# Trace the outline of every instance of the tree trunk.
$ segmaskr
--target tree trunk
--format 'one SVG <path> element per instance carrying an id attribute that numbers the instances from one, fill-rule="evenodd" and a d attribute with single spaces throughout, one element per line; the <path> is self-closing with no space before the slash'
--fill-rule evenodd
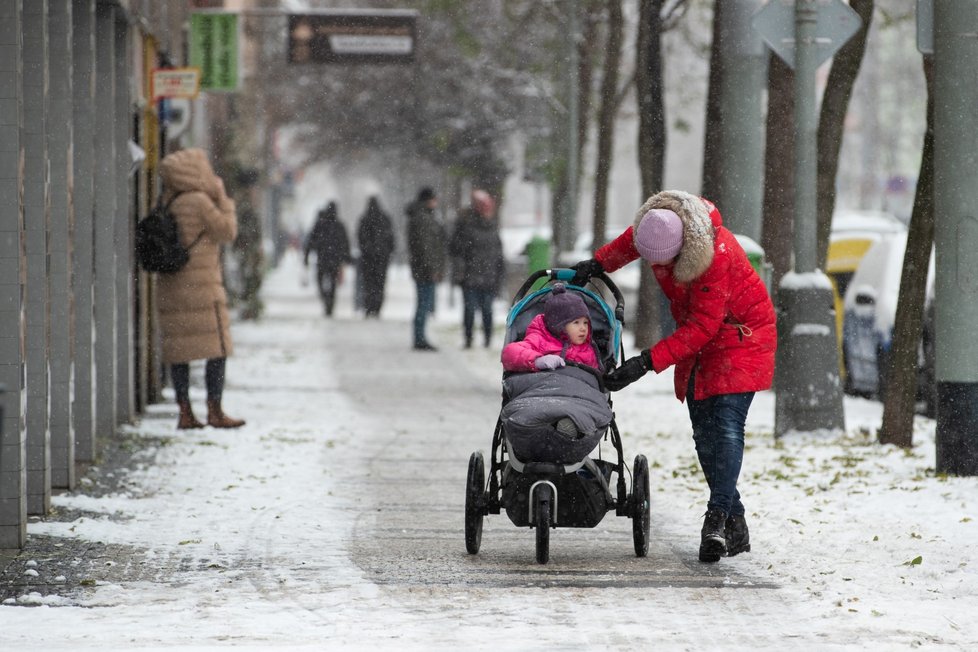
<path id="1" fill-rule="evenodd" d="M 722 1 L 716 0 L 714 4 L 713 24 L 705 124 L 704 149 L 704 156 L 702 170 L 701 195 L 715 201 L 719 200 L 721 170 L 720 159 L 717 150 L 722 129 L 722 110 L 720 93 L 723 70 L 720 54 L 721 47 L 720 42 L 722 22 Z"/>
<path id="2" fill-rule="evenodd" d="M 595 64 L 596 47 L 601 19 L 601 8 L 599 3 L 588 2 L 583 15 L 584 23 L 580 41 L 578 45 L 578 147 L 578 162 L 582 161 L 587 142 L 592 104 L 591 86 Z M 579 163 L 577 170 L 578 177 L 576 186 L 580 188 L 580 179 L 584 166 Z"/>
<path id="3" fill-rule="evenodd" d="M 594 44 L 600 21 L 600 9 L 592 0 L 584 5 L 584 24 L 577 45 L 577 81 L 578 89 L 576 98 L 566 98 L 565 107 L 576 101 L 578 111 L 576 125 L 567 125 L 567 114 L 557 110 L 554 120 L 560 126 L 553 131 L 552 151 L 556 153 L 551 173 L 552 239 L 555 247 L 559 250 L 564 237 L 562 231 L 569 228 L 574 231 L 577 224 L 571 224 L 577 215 L 563 215 L 571 189 L 567 170 L 569 162 L 566 152 L 566 144 L 570 137 L 570 128 L 577 129 L 577 168 L 574 189 L 575 195 L 579 194 L 582 156 L 586 144 L 591 108 L 591 88 L 596 48 Z"/>
<path id="4" fill-rule="evenodd" d="M 835 55 L 827 81 L 821 107 L 817 138 L 817 265 L 819 269 L 825 270 L 831 227 L 831 222 L 836 200 L 836 181 L 840 151 L 843 139 L 844 123 L 851 97 L 854 84 L 864 57 L 867 37 L 874 10 L 874 0 L 851 0 L 850 5 L 859 15 L 862 20 L 862 27 Z"/>
<path id="5" fill-rule="evenodd" d="M 909 227 L 894 328 L 893 342 L 889 364 L 885 372 L 884 410 L 879 436 L 880 443 L 890 443 L 907 448 L 912 447 L 913 421 L 916 395 L 917 359 L 923 324 L 927 277 L 935 228 L 933 196 L 934 170 L 934 123 L 933 60 L 931 56 L 924 56 L 924 68 L 928 94 L 927 109 L 927 122 L 919 175 Z"/>
<path id="6" fill-rule="evenodd" d="M 662 189 L 666 138 L 663 92 L 661 44 L 661 23 L 660 16 L 663 0 L 640 0 L 639 32 L 637 42 L 636 87 L 639 115 L 638 151 L 642 188 L 641 201 Z M 658 286 L 648 265 L 642 264 L 639 299 L 634 330 L 636 347 L 648 348 L 662 337 L 660 318 Z"/>
<path id="7" fill-rule="evenodd" d="M 618 70 L 620 65 L 623 22 L 621 0 L 608 0 L 608 33 L 603 76 L 601 85 L 596 168 L 593 209 L 593 235 L 592 252 L 604 244 L 606 227 L 607 197 L 614 141 L 614 134 L 617 99 Z"/>
<path id="8" fill-rule="evenodd" d="M 772 53 L 769 68 L 769 81 L 768 110 L 766 125 L 765 174 L 763 208 L 764 221 L 762 239 L 762 245 L 767 260 L 773 267 L 772 288 L 777 288 L 784 274 L 791 269 L 793 249 L 794 188 L 794 109 L 793 70 L 778 56 Z"/>

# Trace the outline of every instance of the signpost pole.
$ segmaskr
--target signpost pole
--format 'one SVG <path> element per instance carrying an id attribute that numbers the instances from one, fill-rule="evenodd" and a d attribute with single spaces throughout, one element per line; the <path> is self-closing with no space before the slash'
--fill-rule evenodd
<path id="1" fill-rule="evenodd" d="M 795 116 L 794 132 L 795 158 L 794 178 L 795 182 L 794 206 L 795 212 L 794 241 L 794 270 L 799 273 L 815 272 L 816 266 L 815 246 L 816 240 L 817 121 L 815 88 L 816 80 L 815 52 L 814 48 L 818 7 L 818 0 L 795 0 L 795 55 L 794 78 Z"/>

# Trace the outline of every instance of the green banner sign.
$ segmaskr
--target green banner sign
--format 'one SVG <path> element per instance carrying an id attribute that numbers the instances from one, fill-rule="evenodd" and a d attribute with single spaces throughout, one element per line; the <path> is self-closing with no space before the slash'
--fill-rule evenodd
<path id="1" fill-rule="evenodd" d="M 238 14 L 201 12 L 191 14 L 190 29 L 190 66 L 200 69 L 200 89 L 204 91 L 236 91 L 238 86 Z"/>

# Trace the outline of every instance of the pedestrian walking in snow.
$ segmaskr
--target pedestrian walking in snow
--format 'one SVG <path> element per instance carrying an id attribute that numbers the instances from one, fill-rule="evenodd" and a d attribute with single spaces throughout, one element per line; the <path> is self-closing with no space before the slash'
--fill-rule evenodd
<path id="1" fill-rule="evenodd" d="M 391 219 L 381 208 L 377 196 L 372 196 L 368 201 L 367 209 L 360 219 L 357 234 L 360 253 L 358 269 L 358 274 L 362 282 L 362 303 L 366 317 L 378 317 L 383 304 L 388 264 L 395 247 L 395 239 Z"/>
<path id="2" fill-rule="evenodd" d="M 303 262 L 307 267 L 310 252 L 315 251 L 317 258 L 317 275 L 318 287 L 326 315 L 331 317 L 334 307 L 336 290 L 343 279 L 343 265 L 351 261 L 349 241 L 344 225 L 339 221 L 336 202 L 329 202 L 326 208 L 319 211 L 316 221 L 306 241 Z"/>
<path id="3" fill-rule="evenodd" d="M 205 377 L 207 396 L 207 425 L 219 428 L 236 428 L 245 424 L 243 420 L 231 418 L 222 411 L 222 397 L 225 379 L 226 360 L 233 350 L 221 263 L 221 245 L 234 241 L 237 234 L 237 221 L 234 201 L 228 197 L 222 179 L 215 174 L 203 149 L 191 148 L 169 154 L 160 162 L 164 204 L 168 203 L 177 225 L 181 242 L 189 251 L 189 261 L 177 272 L 157 275 L 157 302 L 162 339 L 162 361 L 170 366 L 171 377 L 180 411 L 177 427 L 181 429 L 201 428 L 205 425 L 195 418 L 189 398 L 189 362 L 206 358 Z"/>
<path id="4" fill-rule="evenodd" d="M 424 187 L 419 192 L 415 201 L 406 207 L 409 258 L 412 275 L 417 288 L 417 303 L 413 326 L 413 349 L 423 351 L 434 351 L 437 349 L 426 338 L 426 325 L 429 315 L 433 313 L 435 308 L 435 286 L 443 277 L 446 261 L 446 229 L 436 214 L 437 197 L 432 188 Z"/>
<path id="5" fill-rule="evenodd" d="M 504 261 L 500 236 L 495 213 L 495 202 L 485 190 L 476 189 L 471 192 L 471 205 L 460 213 L 450 244 L 450 252 L 455 261 L 457 278 L 463 292 L 463 328 L 465 349 L 472 346 L 475 315 L 477 311 L 481 314 L 484 347 L 490 347 L 493 324 L 492 303 L 499 290 L 504 270 Z"/>
<path id="6" fill-rule="evenodd" d="M 775 311 L 766 289 L 733 234 L 723 226 L 719 211 L 711 202 L 682 191 L 663 191 L 649 198 L 638 211 L 633 226 L 597 251 L 593 259 L 577 262 L 574 284 L 583 284 L 596 273 L 614 271 L 641 256 L 649 265 L 668 300 L 677 330 L 605 376 L 606 388 L 618 391 L 651 371 L 658 373 L 674 365 L 676 398 L 687 401 L 697 455 L 711 492 L 700 537 L 699 560 L 709 562 L 751 550 L 744 506 L 737 488 L 743 457 L 745 421 L 755 392 L 772 387 L 776 344 Z"/>

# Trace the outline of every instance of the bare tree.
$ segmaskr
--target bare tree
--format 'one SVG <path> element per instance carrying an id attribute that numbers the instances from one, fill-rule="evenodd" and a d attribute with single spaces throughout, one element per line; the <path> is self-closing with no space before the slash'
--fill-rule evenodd
<path id="1" fill-rule="evenodd" d="M 583 24 L 582 31 L 576 42 L 577 58 L 577 97 L 573 99 L 562 97 L 563 101 L 555 105 L 554 118 L 555 124 L 551 130 L 551 163 L 548 176 L 551 182 L 551 205 L 555 207 L 565 206 L 570 180 L 566 171 L 569 164 L 566 147 L 568 129 L 577 127 L 577 161 L 581 161 L 586 146 L 593 103 L 593 74 L 598 58 L 599 50 L 596 45 L 603 18 L 603 0 L 586 0 L 582 7 L 581 18 Z M 562 240 L 558 231 L 569 222 L 555 211 L 552 217 L 554 241 L 559 244 Z M 577 125 L 569 125 L 566 107 L 572 101 L 577 101 Z M 574 187 L 579 190 L 584 166 L 578 163 Z M 566 86 L 556 83 L 558 97 Z M 568 17 L 564 16 L 561 20 L 566 21 Z"/>
<path id="2" fill-rule="evenodd" d="M 793 247 L 794 151 L 794 109 L 793 70 L 779 57 L 772 53 L 770 57 L 768 89 L 768 111 L 766 125 L 765 164 L 762 245 L 767 260 L 773 265 L 772 287 L 778 287 L 783 276 L 791 268 Z"/>
<path id="3" fill-rule="evenodd" d="M 663 93 L 661 34 L 676 25 L 688 8 L 688 0 L 639 0 L 639 22 L 636 46 L 636 93 L 639 115 L 638 152 L 642 189 L 641 201 L 662 189 L 666 144 L 666 122 Z M 642 265 L 636 321 L 634 328 L 636 345 L 643 348 L 653 345 L 662 335 L 659 293 L 657 284 L 648 265 Z"/>
<path id="4" fill-rule="evenodd" d="M 924 56 L 923 63 L 927 89 L 927 123 L 917 186 L 909 227 L 894 328 L 893 343 L 884 378 L 884 408 L 879 437 L 880 443 L 891 443 L 907 448 L 912 447 L 913 423 L 917 385 L 917 357 L 923 324 L 927 277 L 935 227 L 933 194 L 934 186 L 934 123 L 933 60 L 931 56 Z"/>
<path id="5" fill-rule="evenodd" d="M 710 55 L 704 139 L 704 154 L 702 170 L 701 195 L 714 200 L 719 197 L 720 177 L 720 159 L 717 151 L 722 131 L 723 117 L 720 91 L 723 72 L 721 53 L 721 36 L 723 21 L 723 3 L 719 0 L 715 0 L 713 16 L 712 41 Z"/>
<path id="6" fill-rule="evenodd" d="M 636 92 L 639 115 L 638 153 L 642 187 L 640 202 L 662 188 L 663 181 L 664 161 L 666 142 L 666 131 L 663 92 L 661 38 L 662 26 L 661 13 L 663 0 L 639 0 L 639 22 L 637 39 Z M 643 264 L 641 268 L 638 303 L 634 328 L 636 346 L 643 348 L 649 347 L 661 338 L 660 315 L 656 283 L 649 267 Z"/>
<path id="7" fill-rule="evenodd" d="M 857 32 L 834 56 L 822 100 L 817 138 L 817 264 L 820 269 L 825 269 L 832 220 L 836 197 L 836 180 L 844 132 L 844 124 L 855 82 L 864 57 L 867 38 L 874 11 L 874 0 L 851 0 L 850 5 L 859 15 L 863 24 Z"/>
<path id="8" fill-rule="evenodd" d="M 600 96 L 601 103 L 598 120 L 598 136 L 595 185 L 593 203 L 593 234 L 592 251 L 596 250 L 604 241 L 606 226 L 607 196 L 614 139 L 615 118 L 618 106 L 618 81 L 623 33 L 623 21 L 621 0 L 607 0 L 608 16 L 607 41 Z"/>

